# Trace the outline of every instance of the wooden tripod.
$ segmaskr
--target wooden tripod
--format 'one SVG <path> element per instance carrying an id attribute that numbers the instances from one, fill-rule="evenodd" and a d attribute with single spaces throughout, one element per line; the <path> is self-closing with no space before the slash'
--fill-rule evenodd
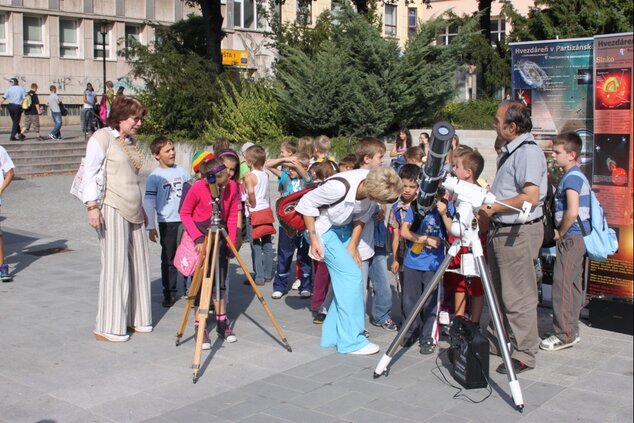
<path id="1" fill-rule="evenodd" d="M 204 247 L 199 256 L 197 268 L 193 276 L 191 285 L 187 295 L 185 307 L 176 337 L 176 346 L 179 346 L 186 326 L 189 314 L 199 290 L 202 288 L 200 302 L 197 314 L 198 326 L 194 355 L 192 366 L 193 374 L 193 383 L 198 382 L 202 352 L 202 347 L 210 303 L 213 284 L 216 283 L 216 298 L 220 299 L 220 281 L 218 268 L 219 242 L 226 241 L 229 248 L 238 262 L 253 290 L 274 326 L 287 351 L 293 352 L 285 336 L 250 274 L 231 239 L 228 235 L 220 217 L 219 208 L 214 206 L 214 214 L 212 218 L 212 224 L 205 238 Z"/>

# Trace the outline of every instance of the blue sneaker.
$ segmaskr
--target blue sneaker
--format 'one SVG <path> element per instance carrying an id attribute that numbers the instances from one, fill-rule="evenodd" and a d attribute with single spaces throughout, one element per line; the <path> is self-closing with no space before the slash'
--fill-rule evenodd
<path id="1" fill-rule="evenodd" d="M 11 282 L 13 279 L 11 275 L 9 273 L 9 268 L 7 264 L 4 264 L 0 265 L 0 280 L 3 282 Z"/>

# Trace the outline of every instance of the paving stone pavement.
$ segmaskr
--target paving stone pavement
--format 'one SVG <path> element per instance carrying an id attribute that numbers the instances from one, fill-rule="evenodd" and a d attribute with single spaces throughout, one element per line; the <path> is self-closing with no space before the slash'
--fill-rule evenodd
<path id="1" fill-rule="evenodd" d="M 121 344 L 98 343 L 93 335 L 100 258 L 96 237 L 86 222 L 85 210 L 68 192 L 72 176 L 52 176 L 14 181 L 4 196 L 1 215 L 7 259 L 15 276 L 14 282 L 0 284 L 0 422 L 56 423 L 89 422 L 303 422 L 380 422 L 631 422 L 633 414 L 633 337 L 582 326 L 580 345 L 555 353 L 540 352 L 536 369 L 518 375 L 526 406 L 522 415 L 513 408 L 506 378 L 494 372 L 501 359 L 490 357 L 492 396 L 477 405 L 468 400 L 482 400 L 488 393 L 483 389 L 463 391 L 461 396 L 441 378 L 440 369 L 452 384 L 445 353 L 421 356 L 415 346 L 396 355 L 388 377 L 371 378 L 380 356 L 363 357 L 342 355 L 319 347 L 320 326 L 313 324 L 307 300 L 300 299 L 296 291 L 280 300 L 270 300 L 271 285 L 262 288 L 263 295 L 294 350 L 287 353 L 251 288 L 242 284 L 243 274 L 233 260 L 230 264 L 230 312 L 239 341 L 230 345 L 214 339 L 212 350 L 203 352 L 203 364 L 199 382 L 192 384 L 193 332 L 191 315 L 182 346 L 176 347 L 174 340 L 185 302 L 181 300 L 171 309 L 161 308 L 160 248 L 151 244 L 152 292 L 155 332 L 148 334 L 134 334 L 129 342 Z M 383 353 L 396 334 L 367 324 L 371 339 L 380 345 Z M 542 333 L 549 329 L 549 309 L 539 308 Z M 241 255 L 249 263 L 249 246 L 242 246 Z"/>

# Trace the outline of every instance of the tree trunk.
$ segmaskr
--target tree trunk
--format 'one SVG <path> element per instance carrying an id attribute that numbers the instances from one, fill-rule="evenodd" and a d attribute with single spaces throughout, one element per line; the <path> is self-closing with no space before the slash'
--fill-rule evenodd
<path id="1" fill-rule="evenodd" d="M 480 28 L 482 35 L 486 38 L 489 43 L 491 42 L 491 31 L 490 27 L 491 23 L 491 6 L 492 0 L 479 0 L 478 3 L 479 18 Z"/>
<path id="2" fill-rule="evenodd" d="M 223 17 L 221 11 L 221 0 L 200 0 L 199 2 L 202 14 L 205 24 L 205 35 L 207 42 L 206 57 L 216 64 L 219 72 L 223 71 L 222 61 L 221 44 L 223 33 L 222 29 Z"/>

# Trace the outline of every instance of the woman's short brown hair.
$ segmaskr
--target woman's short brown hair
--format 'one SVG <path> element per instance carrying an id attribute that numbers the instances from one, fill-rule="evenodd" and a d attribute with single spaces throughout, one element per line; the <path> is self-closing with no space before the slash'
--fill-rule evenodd
<path id="1" fill-rule="evenodd" d="M 147 114 L 147 110 L 141 101 L 132 96 L 117 96 L 114 100 L 111 106 L 111 110 L 107 120 L 108 126 L 118 131 L 120 128 L 119 123 L 131 117 L 138 116 L 143 117 Z"/>

